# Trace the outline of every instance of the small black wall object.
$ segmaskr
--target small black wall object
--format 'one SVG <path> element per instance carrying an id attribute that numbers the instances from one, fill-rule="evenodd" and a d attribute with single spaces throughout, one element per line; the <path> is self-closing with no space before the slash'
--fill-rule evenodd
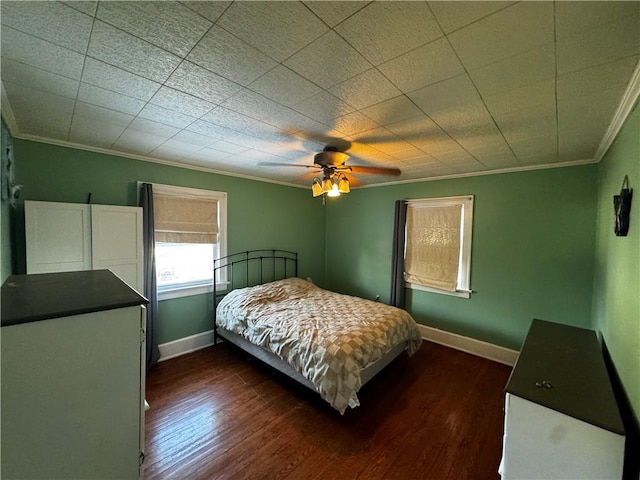
<path id="1" fill-rule="evenodd" d="M 629 182 L 628 177 L 626 174 L 623 180 L 621 191 L 619 195 L 614 195 L 613 199 L 614 203 L 615 223 L 615 227 L 614 231 L 616 236 L 626 236 L 628 232 L 633 189 L 629 188 Z"/>

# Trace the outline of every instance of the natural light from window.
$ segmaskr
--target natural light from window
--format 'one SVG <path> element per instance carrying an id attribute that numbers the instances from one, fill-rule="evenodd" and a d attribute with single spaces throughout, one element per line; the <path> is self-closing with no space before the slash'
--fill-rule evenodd
<path id="1" fill-rule="evenodd" d="M 211 283 L 213 276 L 213 263 L 217 250 L 216 245 L 212 244 L 161 243 L 157 241 L 155 250 L 157 284 L 159 289 L 184 286 L 192 286 Z"/>

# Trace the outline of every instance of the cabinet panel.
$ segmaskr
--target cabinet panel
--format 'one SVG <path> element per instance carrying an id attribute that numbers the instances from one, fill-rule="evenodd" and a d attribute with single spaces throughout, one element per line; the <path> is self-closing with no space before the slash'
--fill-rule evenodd
<path id="1" fill-rule="evenodd" d="M 93 269 L 108 268 L 118 275 L 124 281 L 139 292 L 143 291 L 142 209 L 138 207 L 131 207 L 96 205 L 91 205 L 92 241 L 92 257 Z"/>
<path id="2" fill-rule="evenodd" d="M 91 269 L 91 227 L 89 206 L 81 204 L 70 204 L 50 202 L 35 202 L 25 201 L 25 208 L 26 252 L 27 256 L 27 273 L 48 273 L 66 271 L 86 270 Z"/>
<path id="3" fill-rule="evenodd" d="M 141 309 L 137 306 L 2 327 L 2 478 L 76 478 L 91 479 L 108 478 L 137 479 L 139 475 L 141 404 L 141 375 L 140 323 Z"/>
<path id="4" fill-rule="evenodd" d="M 141 207 L 74 204 L 54 202 L 25 201 L 26 242 L 27 252 L 27 273 L 48 273 L 97 269 L 110 269 L 130 286 L 139 292 L 143 292 L 143 262 L 142 211 Z"/>

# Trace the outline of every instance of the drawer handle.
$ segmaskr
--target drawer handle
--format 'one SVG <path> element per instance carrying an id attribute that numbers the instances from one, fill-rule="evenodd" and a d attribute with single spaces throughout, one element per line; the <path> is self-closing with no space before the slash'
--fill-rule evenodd
<path id="1" fill-rule="evenodd" d="M 549 389 L 550 389 L 554 386 L 548 381 L 545 380 L 541 381 L 535 383 L 536 387 L 540 388 Z"/>

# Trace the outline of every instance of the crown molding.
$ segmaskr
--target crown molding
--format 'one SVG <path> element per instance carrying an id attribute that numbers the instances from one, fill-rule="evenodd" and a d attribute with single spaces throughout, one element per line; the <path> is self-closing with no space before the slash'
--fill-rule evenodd
<path id="1" fill-rule="evenodd" d="M 600 162 L 612 144 L 640 96 L 640 60 L 638 60 L 634 71 L 611 122 L 594 156 L 595 162 Z"/>
<path id="2" fill-rule="evenodd" d="M 364 185 L 357 188 L 369 188 L 402 184 L 418 183 L 443 180 L 482 176 L 530 171 L 569 167 L 598 163 L 592 159 L 585 159 L 576 161 L 552 163 L 519 167 L 511 167 L 502 169 L 490 170 L 479 172 L 475 172 L 455 174 L 424 178 L 420 179 L 412 179 L 373 184 L 374 185 Z"/>
<path id="3" fill-rule="evenodd" d="M 263 182 L 298 188 L 308 188 L 307 186 L 303 186 L 296 184 L 257 177 L 249 175 L 219 170 L 206 167 L 175 162 L 155 158 L 97 147 L 93 147 L 57 139 L 53 139 L 26 134 L 27 135 L 19 134 L 15 135 L 11 132 L 12 136 L 15 138 L 80 150 L 126 158 L 164 165 L 179 168 L 200 171 L 208 173 Z"/>
<path id="4" fill-rule="evenodd" d="M 19 136 L 20 133 L 18 128 L 17 123 L 8 99 L 3 82 L 0 80 L 0 101 L 1 115 L 4 120 L 11 135 L 13 137 Z"/>

